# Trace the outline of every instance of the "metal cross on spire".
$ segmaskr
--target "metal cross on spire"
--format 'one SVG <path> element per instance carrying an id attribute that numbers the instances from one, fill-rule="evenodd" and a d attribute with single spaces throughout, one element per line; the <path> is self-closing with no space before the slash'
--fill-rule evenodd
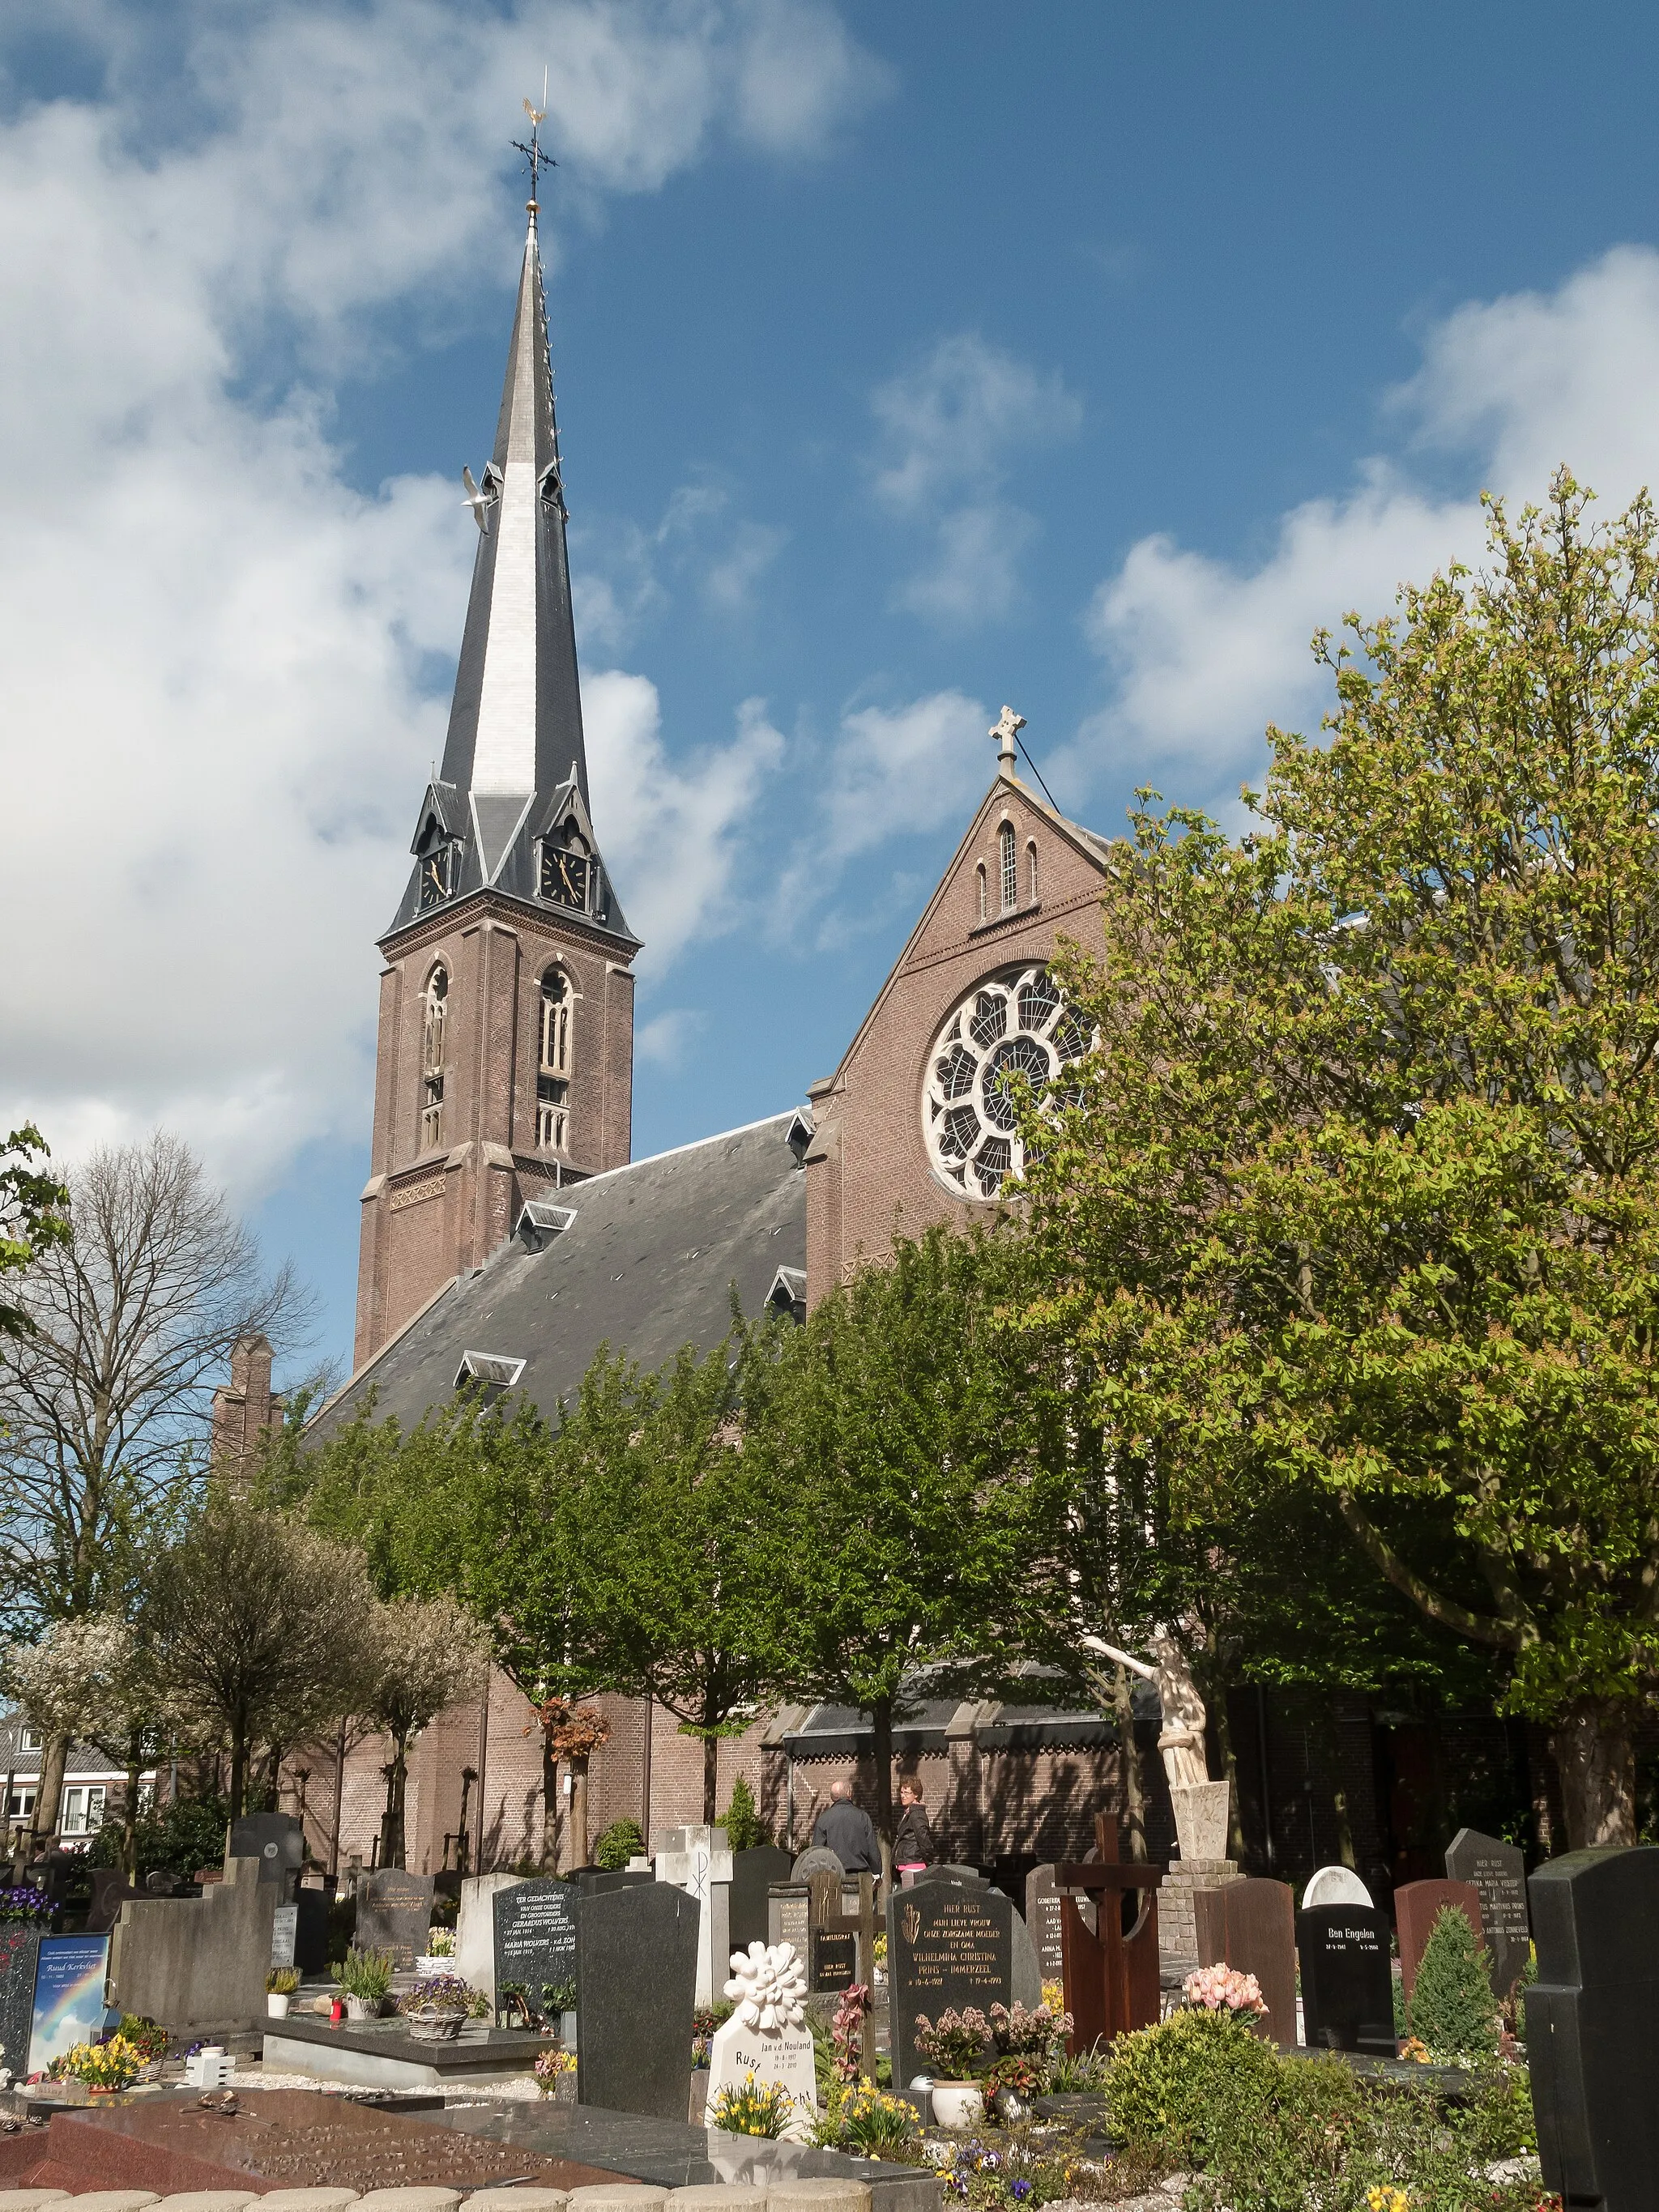
<path id="1" fill-rule="evenodd" d="M 547 76 L 544 70 L 543 102 L 538 109 L 527 96 L 523 102 L 524 109 L 531 122 L 531 137 L 529 142 L 513 141 L 513 146 L 526 158 L 530 173 L 530 194 L 526 207 L 533 220 L 538 205 L 538 191 L 540 171 L 557 165 L 555 159 L 542 150 L 539 144 L 539 128 L 547 113 L 548 96 Z"/>

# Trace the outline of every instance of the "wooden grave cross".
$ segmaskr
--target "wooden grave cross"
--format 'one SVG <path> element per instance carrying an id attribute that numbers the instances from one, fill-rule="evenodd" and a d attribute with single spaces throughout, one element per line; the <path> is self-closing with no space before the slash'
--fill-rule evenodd
<path id="1" fill-rule="evenodd" d="M 1062 1964 L 1066 2007 L 1074 2019 L 1067 2048 L 1074 2054 L 1128 2031 L 1157 2023 L 1160 2010 L 1159 1957 L 1156 1892 L 1168 1869 L 1165 1865 L 1121 1861 L 1117 1820 L 1101 1814 L 1095 1820 L 1098 1862 L 1056 1865 L 1054 1881 L 1060 1899 Z M 1142 1892 L 1139 1912 L 1127 1933 L 1122 1928 L 1121 1898 L 1130 1889 Z M 1097 1928 L 1091 1931 L 1078 1905 L 1077 1892 L 1097 1892 Z"/>

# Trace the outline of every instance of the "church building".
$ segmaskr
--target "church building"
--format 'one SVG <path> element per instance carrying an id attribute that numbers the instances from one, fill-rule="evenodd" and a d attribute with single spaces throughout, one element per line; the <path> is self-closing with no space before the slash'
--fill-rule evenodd
<path id="1" fill-rule="evenodd" d="M 1019 775 L 1018 716 L 1004 708 L 986 794 L 837 1067 L 797 1099 L 758 1100 L 753 1121 L 641 1161 L 630 1156 L 635 938 L 590 805 L 544 285 L 532 199 L 494 450 L 478 483 L 463 472 L 479 537 L 442 768 L 418 800 L 408 884 L 384 936 L 371 1174 L 363 1193 L 355 1373 L 313 1424 L 321 1437 L 372 1406 L 408 1428 L 468 1382 L 486 1393 L 523 1393 L 553 1419 L 603 1341 L 650 1368 L 724 1338 L 733 1289 L 749 1314 L 769 1304 L 799 1318 L 862 1258 L 879 1259 L 895 1231 L 985 1217 L 1022 1161 L 1002 1073 L 1051 1079 L 1088 1045 L 1047 973 L 1059 935 L 1091 941 L 1108 842 L 1064 817 Z M 919 1780 L 945 1852 L 1016 1879 L 1038 1857 L 1081 1856 L 1118 1775 L 1115 1724 L 1097 1712 L 946 1700 L 925 1705 L 895 1732 L 899 1766 Z M 444 1714 L 416 1743 L 407 1791 L 407 1862 L 416 1871 L 478 1870 L 569 1855 L 562 1776 L 550 1774 L 535 1709 L 498 1674 L 480 1700 Z M 1388 1783 L 1362 1699 L 1317 1794 L 1307 1717 L 1248 1691 L 1232 1720 L 1241 1810 L 1259 1864 L 1274 1865 L 1274 1802 L 1296 1806 L 1309 1850 L 1336 1854 L 1329 1805 L 1360 1851 L 1388 1854 Z M 720 1803 L 741 1775 L 781 1839 L 802 1842 L 835 1775 L 868 1769 L 869 1724 L 854 1711 L 789 1706 L 719 1747 Z M 601 1698 L 611 1734 L 591 1763 L 589 1833 L 625 1817 L 650 1834 L 701 1817 L 703 1748 L 647 1703 Z M 326 1863 L 373 1863 L 385 1790 L 374 1743 L 336 1765 L 326 1753 L 287 1771 L 283 1801 L 304 1812 L 312 1853 Z M 1153 1852 L 1167 1844 L 1167 1806 L 1150 1821 Z M 1147 1771 L 1156 1772 L 1155 1717 L 1145 1716 Z"/>

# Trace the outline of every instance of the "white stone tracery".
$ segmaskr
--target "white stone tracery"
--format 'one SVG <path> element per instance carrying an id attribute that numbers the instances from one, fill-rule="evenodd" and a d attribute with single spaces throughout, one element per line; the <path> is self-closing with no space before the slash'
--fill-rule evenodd
<path id="1" fill-rule="evenodd" d="M 1005 969 L 975 986 L 941 1026 L 929 1056 L 922 1099 L 923 1130 L 932 1166 L 946 1185 L 973 1199 L 995 1199 L 1006 1176 L 1024 1172 L 1024 1157 L 1017 1127 L 1018 1110 L 1010 1091 L 1011 1079 L 1024 1075 L 1038 1091 L 1057 1084 L 1065 1068 L 1090 1050 L 1090 1034 L 1065 1006 L 1056 985 L 1041 963 Z M 1048 1093 L 1060 1103 L 1068 1103 L 1073 1094 L 1062 1085 Z"/>

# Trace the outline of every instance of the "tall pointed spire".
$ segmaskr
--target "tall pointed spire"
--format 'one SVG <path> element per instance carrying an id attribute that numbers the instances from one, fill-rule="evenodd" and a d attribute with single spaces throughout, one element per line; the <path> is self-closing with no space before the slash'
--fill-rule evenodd
<path id="1" fill-rule="evenodd" d="M 580 878 L 586 915 L 614 934 L 627 935 L 596 850 L 591 816 L 566 535 L 567 523 L 537 222 L 536 173 L 550 161 L 538 148 L 539 112 L 532 108 L 532 194 L 517 300 L 492 456 L 479 483 L 462 471 L 479 536 L 441 770 L 428 793 L 412 848 L 417 864 L 392 927 L 394 932 L 440 902 L 483 887 L 571 906 L 570 882 Z M 550 841 L 576 852 L 584 864 L 574 872 L 546 857 Z"/>

